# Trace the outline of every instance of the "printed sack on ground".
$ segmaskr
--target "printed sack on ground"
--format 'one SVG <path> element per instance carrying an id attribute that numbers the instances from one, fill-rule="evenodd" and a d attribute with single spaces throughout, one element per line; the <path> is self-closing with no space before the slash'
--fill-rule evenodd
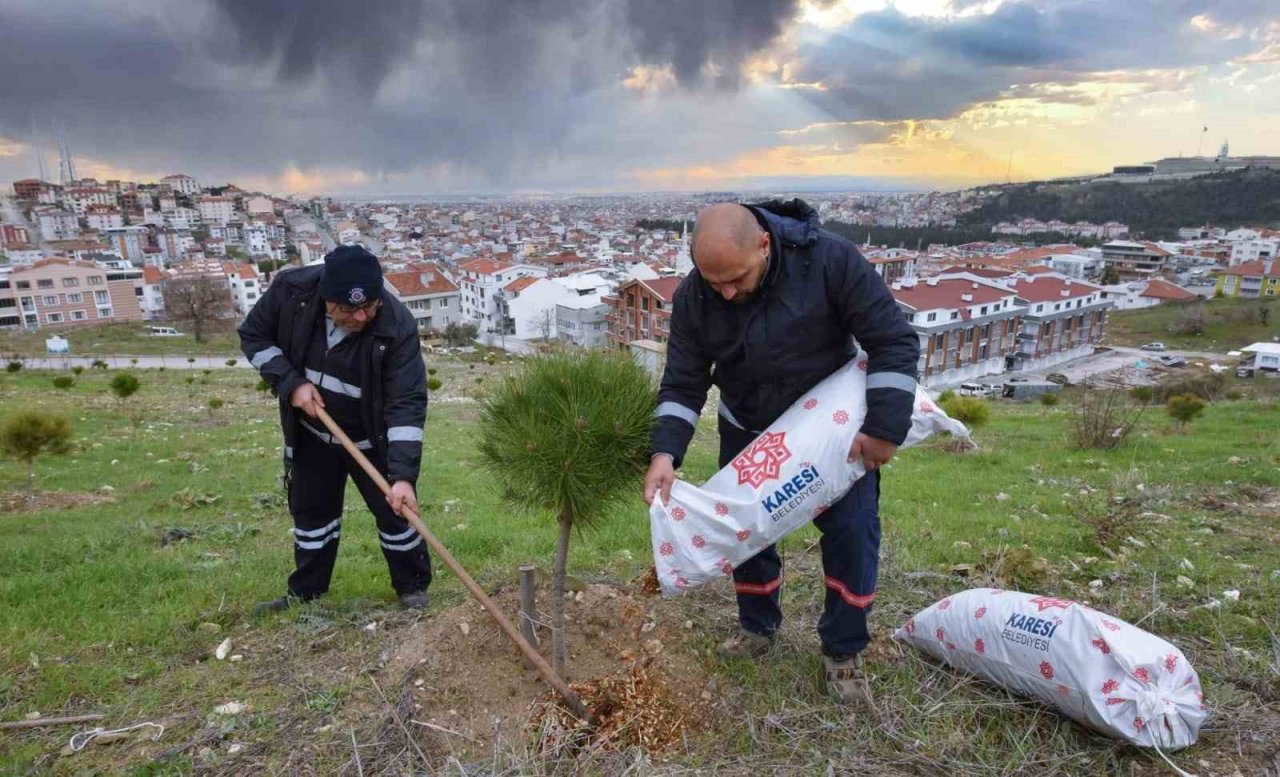
<path id="1" fill-rule="evenodd" d="M 1084 725 L 1141 746 L 1170 751 L 1192 745 L 1207 714 L 1197 674 L 1178 647 L 1127 622 L 1066 599 L 986 588 L 969 590 L 944 599 L 918 613 L 895 632 L 894 638 L 911 644 L 951 666 L 1009 690 L 1044 702 Z"/>
<path id="2" fill-rule="evenodd" d="M 657 575 L 663 594 L 669 596 L 732 573 L 732 569 L 812 519 L 845 494 L 865 472 L 861 460 L 850 464 L 846 456 L 865 416 L 866 355 L 861 353 L 804 395 L 726 467 L 700 487 L 679 480 L 673 484 L 669 504 L 655 498 L 650 510 L 651 538 Z M 912 426 L 902 448 L 916 444 L 941 431 L 968 438 L 968 430 L 937 407 L 923 390 L 917 387 Z"/>

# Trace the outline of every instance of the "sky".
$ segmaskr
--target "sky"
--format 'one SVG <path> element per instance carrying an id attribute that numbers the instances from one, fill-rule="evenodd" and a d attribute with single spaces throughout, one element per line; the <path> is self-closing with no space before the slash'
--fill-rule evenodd
<path id="1" fill-rule="evenodd" d="M 942 188 L 1085 174 L 1169 156 L 1215 153 L 1225 139 L 1235 155 L 1280 155 L 1280 3 L 1275 0 L 363 0 L 1 0 L 0 182 L 37 175 L 37 148 L 56 178 L 58 138 L 66 138 L 80 175 L 145 181 L 184 171 L 207 185 L 228 182 L 275 193 L 434 194 L 817 188 Z"/>

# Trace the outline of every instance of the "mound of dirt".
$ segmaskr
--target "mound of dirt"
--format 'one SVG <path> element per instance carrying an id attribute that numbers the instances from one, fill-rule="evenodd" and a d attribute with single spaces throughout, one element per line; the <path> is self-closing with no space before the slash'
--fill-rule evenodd
<path id="1" fill-rule="evenodd" d="M 94 505 L 114 503 L 115 499 L 109 494 L 86 492 L 37 491 L 34 495 L 34 504 L 28 505 L 25 492 L 11 492 L 0 494 L 0 513 L 29 511 L 34 512 L 69 509 Z"/>
<path id="2" fill-rule="evenodd" d="M 566 597 L 566 633 L 569 655 L 567 679 L 600 719 L 591 741 L 604 746 L 641 746 L 654 753 L 681 743 L 685 733 L 706 724 L 708 678 L 699 661 L 687 648 L 691 634 L 687 623 L 641 591 L 594 584 Z M 394 650 L 382 674 L 390 688 L 401 688 L 412 700 L 412 717 L 422 728 L 446 739 L 452 751 L 484 753 L 496 739 L 530 741 L 553 749 L 574 738 L 575 721 L 555 701 L 555 696 L 478 603 L 470 601 L 433 615 L 413 628 Z M 518 593 L 506 589 L 492 597 L 514 622 L 518 619 Z M 551 634 L 540 628 L 541 652 L 550 661 Z M 545 592 L 539 592 L 538 608 L 544 620 L 549 609 Z"/>

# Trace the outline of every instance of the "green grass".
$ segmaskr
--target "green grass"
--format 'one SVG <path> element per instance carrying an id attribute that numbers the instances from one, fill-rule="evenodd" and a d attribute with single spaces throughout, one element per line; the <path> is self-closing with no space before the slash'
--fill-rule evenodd
<path id="1" fill-rule="evenodd" d="M 92 357 L 117 355 L 140 356 L 210 356 L 241 357 L 238 339 L 231 326 L 207 334 L 203 342 L 197 343 L 187 327 L 175 327 L 184 335 L 175 337 L 153 337 L 146 334 L 150 322 L 131 322 L 127 323 L 72 327 L 46 327 L 34 332 L 23 330 L 0 330 L 0 355 L 18 354 L 28 356 L 44 356 L 46 351 L 45 339 L 55 333 L 64 336 L 70 341 L 71 355 Z"/>
<path id="2" fill-rule="evenodd" d="M 1280 303 L 1274 297 L 1260 300 L 1240 300 L 1212 299 L 1203 303 L 1206 315 L 1204 332 L 1200 335 L 1178 335 L 1172 330 L 1186 307 L 1178 305 L 1163 305 L 1138 310 L 1114 311 L 1109 314 L 1107 325 L 1107 341 L 1112 344 L 1126 346 L 1138 346 L 1146 342 L 1160 341 L 1172 348 L 1221 352 L 1237 349 L 1259 341 L 1269 341 L 1273 336 L 1280 335 Z M 1261 310 L 1267 310 L 1268 323 L 1262 323 Z"/>
<path id="3" fill-rule="evenodd" d="M 224 736 L 253 744 L 254 770 L 334 772 L 349 765 L 350 742 L 302 747 L 296 740 L 337 719 L 376 718 L 364 672 L 377 668 L 382 641 L 410 624 L 397 614 L 373 524 L 352 487 L 332 593 L 325 603 L 259 621 L 249 615 L 253 602 L 280 594 L 291 565 L 289 521 L 278 486 L 280 440 L 274 402 L 252 389 L 257 376 L 247 370 L 218 370 L 189 386 L 180 372 L 140 371 L 142 390 L 123 404 L 108 394 L 109 373 L 89 370 L 67 392 L 52 392 L 49 371 L 0 375 L 0 417 L 26 405 L 70 413 L 80 450 L 37 462 L 37 490 L 84 494 L 109 492 L 112 503 L 0 515 L 0 720 L 102 710 L 113 724 L 163 719 L 172 730 L 155 752 L 200 734 L 214 705 L 237 699 L 255 707 Z M 1246 733 L 1243 716 L 1261 717 L 1280 695 L 1271 647 L 1280 599 L 1280 505 L 1280 407 L 1274 401 L 1215 403 L 1182 434 L 1156 408 L 1129 445 L 1110 452 L 1073 451 L 1063 442 L 1070 402 L 1057 409 L 997 404 L 976 453 L 954 455 L 935 443 L 904 453 L 886 471 L 883 494 L 884 568 L 874 624 L 880 635 L 943 594 L 996 577 L 1031 590 L 1083 599 L 1177 642 L 1200 669 L 1216 718 L 1189 757 L 1235 763 L 1238 734 L 1245 737 L 1244 771 L 1261 750 L 1280 746 L 1276 711 Z M 939 764 L 970 764 L 972 772 L 1009 773 L 1037 758 L 1076 774 L 1155 769 L 1151 755 L 1117 747 L 1033 705 L 1014 704 L 909 653 L 874 665 L 882 720 L 846 715 L 821 697 L 812 629 L 822 596 L 811 527 L 782 543 L 789 568 L 783 648 L 760 664 L 717 661 L 709 649 L 732 625 L 732 606 L 723 593 L 707 592 L 662 606 L 687 609 L 696 626 L 694 643 L 729 701 L 712 737 L 694 742 L 683 763 L 763 771 L 824 772 L 828 763 L 921 771 Z M 511 511 L 481 467 L 476 445 L 475 377 L 497 378 L 503 365 L 433 361 L 444 384 L 430 412 L 420 488 L 426 521 L 487 589 L 506 584 L 520 562 L 550 563 L 556 534 L 550 517 Z M 573 541 L 570 572 L 589 579 L 626 580 L 649 567 L 647 512 L 637 499 Z M 0 772 L 63 769 L 116 771 L 146 766 L 138 747 L 94 748 L 68 763 L 54 761 L 70 730 L 50 729 L 0 737 Z M 716 470 L 713 424 L 701 424 L 684 475 L 698 482 Z M 437 568 L 433 609 L 466 601 L 458 580 Z M 165 763 L 180 773 L 223 756 L 191 749 Z M 0 493 L 21 490 L 26 469 L 8 460 L 0 466 Z M 1043 573 L 1008 560 L 1010 550 L 1025 544 L 1050 567 Z M 212 648 L 229 635 L 244 662 L 213 661 Z M 1228 588 L 1243 591 L 1240 601 L 1215 610 L 1197 607 Z M 955 564 L 977 564 L 979 577 L 969 581 L 937 576 Z M 145 421 L 136 435 L 127 417 L 144 408 Z M 211 416 L 205 404 L 214 395 L 227 403 Z M 376 640 L 361 630 L 372 620 L 382 623 Z M 1102 530 L 1116 534 L 1104 550 L 1096 540 Z M 1194 580 L 1191 589 L 1174 585 L 1179 573 Z M 799 728 L 813 732 L 800 742 L 786 732 Z"/>

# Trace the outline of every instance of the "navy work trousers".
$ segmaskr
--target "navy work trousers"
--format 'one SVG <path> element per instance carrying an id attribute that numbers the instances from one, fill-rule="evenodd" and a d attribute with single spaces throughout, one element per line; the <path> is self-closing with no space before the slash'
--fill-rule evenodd
<path id="1" fill-rule="evenodd" d="M 850 491 L 813 521 L 822 533 L 820 542 L 826 590 L 825 609 L 816 627 L 825 652 L 836 655 L 857 654 L 869 644 L 870 634 L 867 619 L 876 593 L 881 533 L 878 513 L 880 474 L 878 469 L 858 480 Z M 783 616 L 780 605 L 782 563 L 775 546 L 771 545 L 735 569 L 733 574 L 742 629 L 758 634 L 771 635 L 781 626 Z M 720 418 L 720 467 L 726 466 L 755 439 L 755 434 L 737 428 Z"/>

